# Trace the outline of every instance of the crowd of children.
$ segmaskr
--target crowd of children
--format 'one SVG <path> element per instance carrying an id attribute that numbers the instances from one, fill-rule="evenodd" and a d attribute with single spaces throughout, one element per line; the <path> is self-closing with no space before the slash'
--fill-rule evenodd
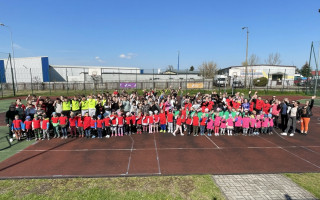
<path id="1" fill-rule="evenodd" d="M 303 107 L 294 111 L 296 107 L 295 101 L 292 105 L 284 99 L 285 106 L 281 105 L 277 99 L 263 101 L 256 93 L 251 97 L 251 91 L 248 98 L 244 98 L 243 94 L 228 95 L 215 93 L 202 95 L 199 93 L 193 96 L 187 95 L 178 96 L 179 90 L 170 89 L 170 94 L 166 95 L 166 90 L 158 92 L 154 90 L 146 91 L 141 98 L 135 92 L 129 95 L 124 92 L 120 95 L 118 91 L 95 96 L 67 98 L 62 96 L 54 101 L 49 98 L 44 99 L 27 96 L 27 106 L 22 104 L 20 99 L 11 105 L 6 115 L 6 121 L 12 134 L 20 141 L 23 137 L 27 140 L 41 140 L 55 138 L 67 139 L 69 137 L 89 138 L 116 137 L 134 134 L 139 134 L 169 133 L 175 136 L 179 133 L 182 137 L 184 134 L 196 136 L 200 135 L 215 136 L 225 135 L 230 136 L 236 135 L 251 136 L 262 134 L 268 135 L 273 133 L 274 126 L 278 127 L 278 118 L 285 107 L 288 116 L 300 120 L 300 115 L 304 112 Z M 314 96 L 311 101 L 304 108 L 312 110 Z M 303 124 L 306 129 L 308 124 Z M 310 118 L 311 114 L 304 118 Z M 284 127 L 289 131 L 290 127 Z M 292 110 L 293 114 L 288 110 Z"/>

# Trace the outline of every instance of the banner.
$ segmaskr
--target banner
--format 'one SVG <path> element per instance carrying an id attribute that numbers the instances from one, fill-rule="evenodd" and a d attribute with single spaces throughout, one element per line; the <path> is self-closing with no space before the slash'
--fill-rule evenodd
<path id="1" fill-rule="evenodd" d="M 136 83 L 120 83 L 120 88 L 136 88 Z"/>
<path id="2" fill-rule="evenodd" d="M 198 89 L 203 88 L 203 83 L 187 83 L 187 88 L 192 89 Z"/>

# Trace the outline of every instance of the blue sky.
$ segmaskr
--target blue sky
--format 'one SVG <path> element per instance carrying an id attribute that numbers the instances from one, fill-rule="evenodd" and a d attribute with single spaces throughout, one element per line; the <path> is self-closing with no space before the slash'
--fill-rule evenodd
<path id="1" fill-rule="evenodd" d="M 188 69 L 191 65 L 198 67 L 203 61 L 215 61 L 220 69 L 233 65 L 239 65 L 245 60 L 246 34 L 241 28 L 245 26 L 249 27 L 249 55 L 256 54 L 262 64 L 270 53 L 280 53 L 283 65 L 294 65 L 301 67 L 309 58 L 311 41 L 320 41 L 320 0 L 297 1 L 287 0 L 268 0 L 263 1 L 245 0 L 221 1 L 205 0 L 193 1 L 185 0 L 181 1 L 167 0 L 156 1 L 148 0 L 116 0 L 102 1 L 94 0 L 90 1 L 78 0 L 12 0 L 8 1 L 1 0 L 0 5 L 0 22 L 10 26 L 12 30 L 16 57 L 37 56 L 49 56 L 49 64 L 86 65 L 123 66 L 140 67 L 146 69 L 160 68 L 164 69 L 169 65 L 177 66 L 177 52 L 180 51 L 180 69 Z M 0 52 L 11 52 L 10 35 L 6 28 L 0 26 Z"/>

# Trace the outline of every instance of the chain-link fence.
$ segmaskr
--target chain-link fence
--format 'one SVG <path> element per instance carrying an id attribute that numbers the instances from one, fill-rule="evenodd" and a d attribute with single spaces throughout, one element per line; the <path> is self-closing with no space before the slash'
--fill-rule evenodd
<path id="1" fill-rule="evenodd" d="M 267 92 L 270 90 L 277 91 L 289 91 L 311 95 L 319 92 L 318 88 L 320 83 L 315 81 L 317 76 L 313 76 L 307 79 L 303 82 L 295 82 L 292 78 L 289 80 L 286 69 L 280 76 L 284 78 L 279 82 L 276 76 L 270 74 L 270 70 L 266 73 L 269 81 L 267 85 L 262 87 L 256 87 L 254 83 L 255 75 L 249 71 L 248 80 L 245 88 L 242 80 L 242 84 L 234 84 L 241 79 L 235 79 L 232 77 L 227 78 L 223 84 L 217 84 L 217 80 L 213 78 L 207 79 L 203 77 L 199 71 L 179 70 L 166 70 L 162 71 L 159 69 L 121 68 L 85 67 L 59 66 L 48 66 L 48 70 L 46 71 L 40 67 L 39 63 L 27 61 L 22 62 L 11 58 L 10 54 L 2 53 L 0 56 L 0 70 L 1 74 L 0 79 L 1 80 L 0 93 L 1 97 L 30 94 L 45 92 L 53 96 L 58 91 L 64 91 L 68 94 L 79 93 L 91 93 L 102 92 L 107 90 L 124 89 L 137 89 L 139 90 L 155 88 L 159 89 L 178 88 L 185 90 L 210 90 L 223 91 L 230 90 L 234 93 L 241 90 L 263 90 Z M 15 69 L 15 64 L 20 67 Z"/>

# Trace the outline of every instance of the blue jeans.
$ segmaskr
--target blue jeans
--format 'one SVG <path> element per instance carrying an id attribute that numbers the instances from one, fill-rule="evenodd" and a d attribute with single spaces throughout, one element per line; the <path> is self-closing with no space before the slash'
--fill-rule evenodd
<path id="1" fill-rule="evenodd" d="M 200 128 L 200 135 L 204 135 L 205 128 L 206 127 L 201 125 Z"/>
<path id="2" fill-rule="evenodd" d="M 102 128 L 97 128 L 98 136 L 98 138 L 102 138 Z"/>
<path id="3" fill-rule="evenodd" d="M 62 135 L 65 137 L 67 137 L 67 127 L 63 127 L 62 129 L 61 127 Z"/>
<path id="4" fill-rule="evenodd" d="M 161 124 L 161 130 L 164 131 L 166 130 L 166 124 Z"/>
<path id="5" fill-rule="evenodd" d="M 91 137 L 91 128 L 90 127 L 86 129 L 85 132 L 86 137 Z"/>

